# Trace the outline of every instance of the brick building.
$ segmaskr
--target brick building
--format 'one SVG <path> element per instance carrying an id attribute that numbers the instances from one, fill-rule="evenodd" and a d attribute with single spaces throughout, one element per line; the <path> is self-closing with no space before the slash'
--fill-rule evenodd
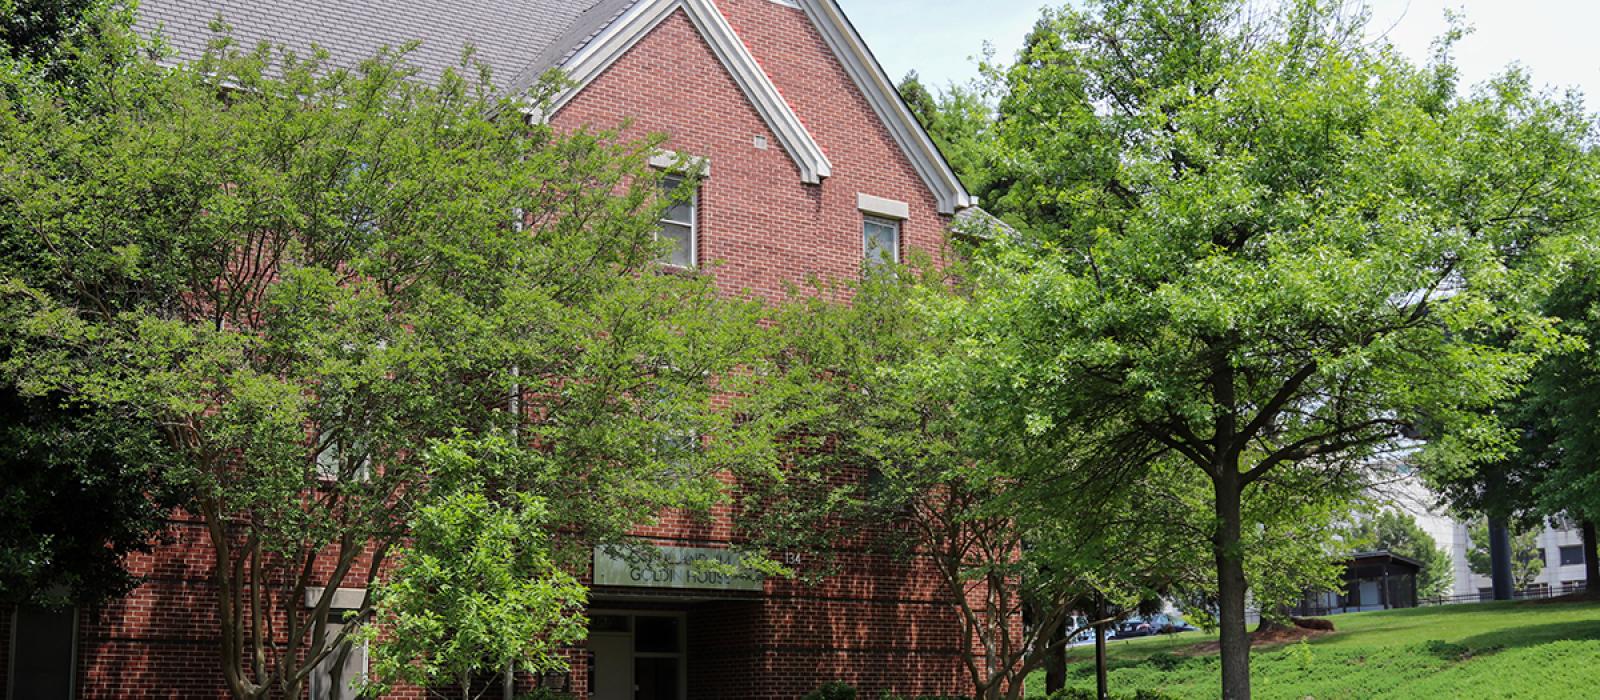
<path id="1" fill-rule="evenodd" d="M 551 68 L 561 68 L 577 82 L 543 117 L 559 127 L 616 127 L 631 118 L 633 134 L 668 133 L 668 150 L 704 164 L 707 176 L 693 206 L 674 209 L 665 226 L 680 245 L 677 263 L 693 268 L 719 262 L 714 273 L 723 291 L 776 297 L 809 276 L 851 278 L 870 256 L 898 257 L 911 248 L 937 254 L 952 218 L 974 204 L 833 0 L 258 0 L 145 0 L 139 10 L 139 30 L 163 35 L 181 59 L 196 56 L 212 36 L 207 24 L 220 13 L 245 45 L 264 40 L 302 50 L 315 43 L 348 64 L 383 46 L 423 40 L 411 57 L 426 80 L 457 64 L 463 44 L 473 44 L 503 90 L 520 90 Z M 937 581 L 922 565 L 845 552 L 846 572 L 814 587 L 790 581 L 693 580 L 682 571 L 640 576 L 637 565 L 597 551 L 590 642 L 575 654 L 572 675 L 551 682 L 593 699 L 794 698 L 829 680 L 851 681 L 873 698 L 882 690 L 907 695 L 962 694 L 969 686 L 959 663 L 960 631 L 953 609 L 937 601 Z M 129 597 L 95 614 L 50 615 L 37 611 L 5 611 L 0 687 L 19 700 L 52 678 L 70 677 L 73 696 L 88 698 L 226 698 L 216 659 L 213 594 L 204 572 L 209 553 L 203 531 L 194 523 L 174 522 L 171 543 L 131 563 L 147 581 Z M 678 558 L 712 556 L 728 547 L 728 527 L 663 527 L 639 534 L 642 543 Z M 342 673 L 361 673 L 359 654 Z M 325 683 L 312 697 L 328 697 Z"/>

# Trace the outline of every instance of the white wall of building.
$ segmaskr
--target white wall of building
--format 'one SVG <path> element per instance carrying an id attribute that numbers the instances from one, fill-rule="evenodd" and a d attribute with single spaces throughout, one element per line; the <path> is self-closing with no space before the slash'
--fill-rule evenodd
<path id="1" fill-rule="evenodd" d="M 1472 547 L 1466 523 L 1452 517 L 1436 505 L 1437 497 L 1414 475 L 1406 475 L 1383 487 L 1380 494 L 1400 509 L 1412 515 L 1422 529 L 1435 539 L 1436 543 L 1450 554 L 1454 572 L 1452 595 L 1472 595 L 1493 587 L 1490 577 L 1472 573 L 1466 556 Z M 1578 547 L 1581 553 L 1582 537 L 1579 529 L 1559 529 L 1547 526 L 1538 536 L 1539 546 L 1544 549 L 1545 566 L 1535 585 L 1544 584 L 1557 593 L 1565 586 L 1581 584 L 1587 580 L 1583 563 L 1561 566 L 1561 553 L 1563 547 Z"/>

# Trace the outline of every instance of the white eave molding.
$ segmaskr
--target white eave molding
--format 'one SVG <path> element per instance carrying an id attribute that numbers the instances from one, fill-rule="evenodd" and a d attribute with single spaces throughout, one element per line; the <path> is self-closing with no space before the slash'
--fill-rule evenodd
<path id="1" fill-rule="evenodd" d="M 799 0 L 800 6 L 813 22 L 883 123 L 937 198 L 940 213 L 951 214 L 976 205 L 976 199 L 968 193 L 932 140 L 900 98 L 894 85 L 870 52 L 835 0 Z"/>
<path id="2" fill-rule="evenodd" d="M 824 152 L 736 34 L 713 0 L 645 0 L 636 4 L 570 57 L 561 67 L 574 85 L 556 98 L 548 111 L 553 114 L 563 108 L 572 98 L 677 9 L 682 8 L 799 168 L 803 182 L 816 185 L 831 174 L 831 165 Z"/>

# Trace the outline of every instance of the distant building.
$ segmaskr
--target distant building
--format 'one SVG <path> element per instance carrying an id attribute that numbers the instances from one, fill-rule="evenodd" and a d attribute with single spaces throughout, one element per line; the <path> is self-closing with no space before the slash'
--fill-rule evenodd
<path id="1" fill-rule="evenodd" d="M 1436 543 L 1450 555 L 1453 575 L 1450 596 L 1482 595 L 1492 598 L 1492 582 L 1490 577 L 1471 572 L 1467 557 L 1473 546 L 1469 536 L 1467 523 L 1451 516 L 1437 505 L 1438 497 L 1414 475 L 1409 475 L 1387 489 L 1386 493 L 1398 508 L 1412 515 L 1422 529 L 1435 539 Z M 1582 534 L 1576 527 L 1556 528 L 1547 525 L 1536 539 L 1545 565 L 1537 580 L 1529 589 L 1535 595 L 1560 595 L 1581 590 L 1587 583 Z"/>

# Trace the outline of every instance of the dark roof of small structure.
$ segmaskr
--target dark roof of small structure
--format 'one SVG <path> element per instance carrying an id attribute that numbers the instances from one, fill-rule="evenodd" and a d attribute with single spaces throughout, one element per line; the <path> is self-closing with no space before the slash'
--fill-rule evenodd
<path id="1" fill-rule="evenodd" d="M 385 46 L 398 47 L 412 40 L 421 43 L 407 58 L 425 80 L 434 81 L 448 69 L 459 67 L 465 46 L 475 47 L 474 60 L 490 67 L 494 86 L 499 90 L 518 91 L 529 87 L 546 71 L 577 51 L 636 0 L 141 0 L 134 28 L 146 36 L 160 33 L 182 62 L 198 58 L 217 35 L 210 26 L 219 17 L 230 26 L 233 39 L 246 50 L 264 42 L 309 57 L 312 45 L 327 50 L 334 65 L 353 67 Z"/>
<path id="2" fill-rule="evenodd" d="M 1418 560 L 1384 550 L 1350 554 L 1346 561 L 1347 565 L 1381 564 L 1388 563 L 1397 564 L 1415 569 L 1419 571 L 1423 568 L 1423 564 Z"/>

